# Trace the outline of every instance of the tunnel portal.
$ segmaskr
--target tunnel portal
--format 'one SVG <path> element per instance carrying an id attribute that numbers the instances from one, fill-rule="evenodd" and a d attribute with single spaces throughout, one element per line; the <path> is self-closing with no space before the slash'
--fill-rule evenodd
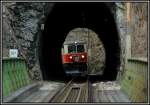
<path id="1" fill-rule="evenodd" d="M 101 40 L 104 46 L 106 55 L 105 67 L 103 76 L 98 76 L 92 77 L 99 80 L 115 80 L 117 75 L 118 69 L 120 65 L 120 39 L 118 34 L 116 25 L 113 14 L 111 13 L 109 8 L 107 7 L 105 3 L 55 3 L 54 7 L 53 7 L 51 12 L 49 14 L 45 23 L 45 28 L 43 32 L 43 34 L 41 38 L 40 57 L 40 63 L 43 76 L 43 79 L 46 80 L 57 79 L 61 79 L 65 78 L 65 73 L 63 69 L 62 63 L 61 52 L 61 48 L 66 37 L 70 30 L 71 30 L 78 27 L 83 28 L 88 28 L 94 31 L 98 36 Z"/>

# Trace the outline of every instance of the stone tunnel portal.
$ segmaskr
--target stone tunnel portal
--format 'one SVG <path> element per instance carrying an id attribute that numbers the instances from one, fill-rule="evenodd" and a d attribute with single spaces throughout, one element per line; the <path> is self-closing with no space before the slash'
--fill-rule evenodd
<path id="1" fill-rule="evenodd" d="M 65 73 L 63 69 L 61 55 L 61 49 L 62 45 L 65 40 L 66 37 L 70 30 L 71 30 L 78 27 L 88 28 L 94 31 L 98 36 L 101 40 L 104 46 L 106 52 L 106 56 L 105 67 L 103 76 L 99 76 L 95 77 L 96 79 L 101 80 L 115 80 L 117 75 L 118 69 L 120 65 L 120 39 L 118 34 L 116 24 L 113 15 L 108 7 L 103 3 L 56 3 L 51 11 L 48 16 L 45 24 L 45 28 L 43 32 L 43 34 L 41 38 L 40 57 L 40 63 L 43 76 L 43 79 L 46 80 L 56 79 L 61 79 L 65 78 Z"/>

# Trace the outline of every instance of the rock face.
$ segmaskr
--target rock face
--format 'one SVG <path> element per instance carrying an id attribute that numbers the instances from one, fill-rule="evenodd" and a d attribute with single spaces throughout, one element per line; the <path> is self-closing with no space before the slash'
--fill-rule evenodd
<path id="1" fill-rule="evenodd" d="M 133 4 L 135 5 L 131 4 L 131 13 L 129 13 L 133 15 L 130 15 L 130 21 L 129 23 L 130 27 L 128 28 L 129 32 L 129 33 L 131 36 L 131 53 L 132 57 L 141 58 L 146 57 L 147 59 L 147 50 L 148 52 L 147 45 L 148 45 L 147 41 L 148 37 L 148 32 L 147 34 L 148 30 L 147 28 L 148 20 L 148 11 L 147 13 L 148 8 L 147 3 L 137 3 Z"/>
<path id="2" fill-rule="evenodd" d="M 148 42 L 147 44 L 148 36 L 148 32 L 147 28 L 148 24 L 148 17 L 147 19 L 148 13 L 148 4 L 146 3 L 128 3 L 127 6 L 127 35 L 130 37 L 131 41 L 127 41 L 126 45 L 130 45 L 130 48 L 127 48 L 130 53 L 128 58 L 130 58 L 126 64 L 127 65 L 125 71 L 124 75 L 121 82 L 122 84 L 122 90 L 129 96 L 131 101 L 134 102 L 148 102 L 148 93 L 147 95 L 148 87 L 147 89 L 148 81 L 147 75 L 148 69 L 147 54 L 148 48 L 147 50 Z"/>
<path id="3" fill-rule="evenodd" d="M 43 24 L 46 18 L 45 17 L 47 16 L 53 5 L 52 3 L 22 3 L 16 2 L 18 3 L 12 2 L 14 3 L 3 3 L 3 56 L 6 57 L 8 56 L 8 50 L 11 48 L 15 48 L 19 50 L 19 57 L 23 57 L 26 61 L 28 66 L 31 77 L 33 79 L 39 80 L 42 79 L 41 73 L 40 70 L 38 53 L 40 42 L 40 37 L 42 34 L 41 24 Z"/>
<path id="4" fill-rule="evenodd" d="M 125 43 L 126 39 L 127 32 L 127 28 L 126 24 L 127 26 L 126 22 L 127 18 L 126 20 L 126 4 L 120 3 L 116 3 L 115 10 L 116 10 L 115 14 L 115 18 L 118 30 L 118 32 L 120 39 L 120 49 L 121 47 L 120 59 L 121 63 L 120 67 L 119 71 L 120 69 L 118 77 L 119 80 L 122 75 L 125 65 L 125 58 L 126 54 L 125 56 L 126 52 L 126 41 Z"/>
<path id="5" fill-rule="evenodd" d="M 74 41 L 72 42 L 79 41 L 83 41 L 87 44 L 88 54 L 88 67 L 89 73 L 94 74 L 102 74 L 103 70 L 104 70 L 105 62 L 105 50 L 101 41 L 101 39 L 100 41 L 96 33 L 89 29 L 85 28 L 77 28 L 75 29 L 70 31 L 67 36 L 65 42 L 65 43 L 69 41 Z"/>
<path id="6" fill-rule="evenodd" d="M 148 39 L 147 30 L 147 3 L 116 3 L 116 22 L 118 27 L 118 31 L 120 36 L 121 54 L 121 66 L 120 71 L 121 69 L 121 75 L 124 71 L 123 70 L 125 67 L 125 62 L 127 58 L 135 57 L 136 58 L 147 58 L 147 37 Z"/>
<path id="7" fill-rule="evenodd" d="M 147 15 L 148 17 L 147 10 L 147 3 L 116 3 L 116 21 L 118 28 L 119 34 L 120 34 L 122 54 L 129 53 L 128 55 L 122 55 L 124 56 L 133 57 L 140 58 L 147 57 L 147 37 L 148 39 L 147 30 Z M 127 36 L 130 37 L 130 42 L 127 38 Z M 127 50 L 128 50 L 128 52 L 124 51 Z M 128 40 L 127 42 L 125 41 Z M 128 45 L 130 46 L 127 46 Z"/>

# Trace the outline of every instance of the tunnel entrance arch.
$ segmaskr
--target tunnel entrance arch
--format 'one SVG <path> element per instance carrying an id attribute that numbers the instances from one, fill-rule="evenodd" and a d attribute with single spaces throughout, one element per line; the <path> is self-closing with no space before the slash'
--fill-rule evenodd
<path id="1" fill-rule="evenodd" d="M 88 28 L 94 31 L 98 36 L 101 40 L 103 44 L 105 49 L 106 55 L 105 67 L 103 76 L 95 76 L 96 79 L 103 80 L 115 80 L 117 75 L 118 69 L 120 65 L 120 39 L 117 30 L 116 24 L 113 16 L 108 7 L 103 3 L 56 3 L 53 8 L 49 15 L 45 24 L 45 28 L 41 39 L 41 47 L 40 62 L 41 68 L 43 75 L 43 79 L 45 80 L 56 79 L 61 79 L 65 78 L 65 74 L 63 70 L 61 55 L 61 48 L 64 41 L 69 31 L 77 27 L 86 28 Z"/>

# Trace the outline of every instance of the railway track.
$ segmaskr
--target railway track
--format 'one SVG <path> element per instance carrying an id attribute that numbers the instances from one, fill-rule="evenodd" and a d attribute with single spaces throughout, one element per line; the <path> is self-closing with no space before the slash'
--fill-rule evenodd
<path id="1" fill-rule="evenodd" d="M 83 103 L 88 102 L 88 80 L 86 80 L 82 82 L 77 82 L 76 78 L 74 79 L 73 79 L 67 83 L 65 87 L 53 97 L 50 101 L 52 103 Z"/>

